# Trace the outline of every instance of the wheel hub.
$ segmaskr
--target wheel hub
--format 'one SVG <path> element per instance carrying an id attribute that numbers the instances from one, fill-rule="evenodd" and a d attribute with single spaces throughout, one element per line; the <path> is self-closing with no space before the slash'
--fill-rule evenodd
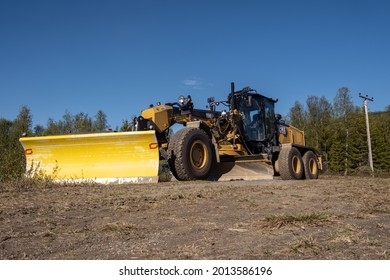
<path id="1" fill-rule="evenodd" d="M 190 152 L 190 158 L 191 164 L 194 168 L 198 169 L 202 169 L 205 165 L 207 161 L 206 152 L 206 148 L 204 144 L 200 141 L 196 141 L 192 144 Z"/>

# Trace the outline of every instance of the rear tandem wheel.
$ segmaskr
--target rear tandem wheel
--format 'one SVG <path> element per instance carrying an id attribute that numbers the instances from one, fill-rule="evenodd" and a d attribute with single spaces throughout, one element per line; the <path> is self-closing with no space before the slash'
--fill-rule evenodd
<path id="1" fill-rule="evenodd" d="M 318 179 L 318 175 L 319 171 L 318 162 L 317 156 L 311 151 L 307 151 L 302 158 L 304 166 L 304 175 L 306 179 Z"/>
<path id="2" fill-rule="evenodd" d="M 302 158 L 297 148 L 290 146 L 283 146 L 279 154 L 278 160 L 279 170 L 280 175 L 283 180 L 298 180 L 303 179 L 304 173 L 304 166 Z"/>

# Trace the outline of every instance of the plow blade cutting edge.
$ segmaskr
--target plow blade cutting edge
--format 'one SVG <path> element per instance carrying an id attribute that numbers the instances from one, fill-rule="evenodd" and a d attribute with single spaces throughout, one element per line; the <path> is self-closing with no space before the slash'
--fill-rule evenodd
<path id="1" fill-rule="evenodd" d="M 52 179 L 59 182 L 74 181 L 91 181 L 104 184 L 113 183 L 143 183 L 158 182 L 159 154 L 158 144 L 154 131 L 144 131 L 140 132 L 124 132 L 81 134 L 37 137 L 24 137 L 19 139 L 24 148 L 26 156 L 26 176 L 47 176 Z"/>
<path id="2" fill-rule="evenodd" d="M 267 179 L 272 181 L 274 173 L 273 166 L 265 161 L 257 160 L 238 160 L 236 161 L 220 162 L 213 170 L 210 176 L 213 180 L 222 181 L 227 181 L 244 180 L 246 181 L 261 180 Z"/>

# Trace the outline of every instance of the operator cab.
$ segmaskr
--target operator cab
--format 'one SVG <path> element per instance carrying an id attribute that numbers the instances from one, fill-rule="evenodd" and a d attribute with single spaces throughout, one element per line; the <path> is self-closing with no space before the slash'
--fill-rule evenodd
<path id="1" fill-rule="evenodd" d="M 274 106 L 275 100 L 263 96 L 259 94 L 252 94 L 240 100 L 239 106 L 239 110 L 242 114 L 242 133 L 246 142 L 248 143 L 249 148 L 253 154 L 263 153 L 264 151 L 263 147 L 267 146 L 268 143 L 271 143 L 274 138 L 275 132 L 275 121 Z"/>

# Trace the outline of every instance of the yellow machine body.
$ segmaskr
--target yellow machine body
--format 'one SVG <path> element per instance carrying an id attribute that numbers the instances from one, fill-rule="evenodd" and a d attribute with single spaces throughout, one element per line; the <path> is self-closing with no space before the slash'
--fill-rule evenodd
<path id="1" fill-rule="evenodd" d="M 26 172 L 28 176 L 47 176 L 52 179 L 58 181 L 94 181 L 100 183 L 146 183 L 158 181 L 159 156 L 158 145 L 154 130 L 148 131 L 136 132 L 123 132 L 101 133 L 32 137 L 24 137 L 19 139 L 24 148 L 26 156 Z"/>
<path id="2" fill-rule="evenodd" d="M 304 131 L 301 130 L 293 126 L 289 125 L 290 126 L 281 126 L 282 129 L 279 129 L 279 140 L 280 144 L 299 144 L 297 145 L 305 146 L 305 136 Z"/>
<path id="3" fill-rule="evenodd" d="M 159 132 L 162 132 L 170 127 L 172 120 L 173 116 L 172 115 L 172 106 L 166 105 L 158 105 L 160 106 L 152 107 L 142 111 L 142 117 L 146 119 L 151 119 L 155 125 L 155 129 Z"/>

